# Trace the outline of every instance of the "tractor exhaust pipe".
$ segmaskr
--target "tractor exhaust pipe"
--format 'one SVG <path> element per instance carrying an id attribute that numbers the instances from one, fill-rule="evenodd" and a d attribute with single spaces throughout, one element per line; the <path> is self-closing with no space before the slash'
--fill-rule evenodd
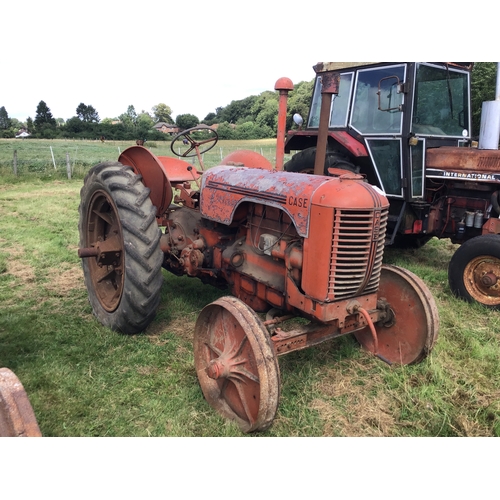
<path id="1" fill-rule="evenodd" d="M 286 131 L 286 121 L 287 107 L 288 93 L 294 89 L 293 83 L 289 78 L 283 77 L 275 83 L 275 90 L 279 91 L 279 106 L 278 115 L 277 134 L 276 159 L 275 170 L 282 171 L 284 166 L 284 151 Z"/>
<path id="2" fill-rule="evenodd" d="M 480 132 L 478 149 L 498 149 L 500 134 L 500 62 L 497 62 L 497 75 L 495 97 L 494 101 L 483 102 L 482 106 Z"/>
<path id="3" fill-rule="evenodd" d="M 330 112 L 333 95 L 338 95 L 340 82 L 340 73 L 326 72 L 322 76 L 322 88 L 321 92 L 322 96 L 318 134 L 314 171 L 314 175 L 324 175 L 324 169 L 328 139 L 328 135 L 330 116 Z"/>

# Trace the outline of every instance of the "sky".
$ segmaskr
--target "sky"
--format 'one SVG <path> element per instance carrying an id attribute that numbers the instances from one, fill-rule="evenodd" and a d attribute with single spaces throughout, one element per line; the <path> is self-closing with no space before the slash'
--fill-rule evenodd
<path id="1" fill-rule="evenodd" d="M 314 78 L 313 66 L 320 61 L 425 60 L 472 60 L 492 60 L 486 57 L 478 58 L 470 46 L 470 32 L 461 13 L 446 13 L 446 21 L 427 14 L 433 5 L 426 0 L 419 3 L 410 25 L 400 27 L 405 18 L 401 4 L 392 4 L 393 17 L 378 3 L 291 2 L 285 3 L 268 0 L 239 1 L 215 0 L 180 2 L 152 0 L 144 3 L 109 0 L 74 2 L 25 0 L 21 2 L 4 3 L 0 9 L 2 49 L 0 53 L 0 106 L 5 106 L 10 117 L 25 121 L 27 117 L 35 118 L 38 103 L 43 99 L 55 118 L 67 119 L 76 115 L 76 108 L 82 102 L 95 108 L 101 119 L 118 117 L 132 104 L 138 113 L 160 103 L 170 106 L 173 118 L 179 114 L 192 113 L 201 120 L 209 113 L 234 101 L 272 89 L 276 81 L 285 75 L 295 83 Z M 494 34 L 498 29 L 485 27 L 481 32 Z M 463 25 L 457 30 L 455 21 Z"/>

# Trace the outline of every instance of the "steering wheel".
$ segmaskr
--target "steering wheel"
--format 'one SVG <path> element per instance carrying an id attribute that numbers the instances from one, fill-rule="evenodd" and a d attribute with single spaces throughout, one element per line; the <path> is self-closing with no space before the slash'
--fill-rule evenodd
<path id="1" fill-rule="evenodd" d="M 198 156 L 208 151 L 214 147 L 218 141 L 218 135 L 216 131 L 205 125 L 203 126 L 198 126 L 187 129 L 175 136 L 171 143 L 171 151 L 176 155 L 180 157 L 191 157 Z M 191 137 L 190 133 L 196 131 L 203 131 L 212 133 L 214 136 L 207 139 L 198 141 Z M 182 138 L 183 145 L 188 148 L 181 154 L 175 151 L 174 146 Z M 200 147 L 205 145 L 207 146 L 200 150 Z"/>

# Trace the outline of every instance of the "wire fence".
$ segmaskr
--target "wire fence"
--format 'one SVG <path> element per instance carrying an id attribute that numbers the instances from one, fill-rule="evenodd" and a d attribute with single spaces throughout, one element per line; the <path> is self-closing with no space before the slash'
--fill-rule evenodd
<path id="1" fill-rule="evenodd" d="M 124 150 L 132 145 L 130 141 L 111 141 L 103 143 L 99 141 L 56 141 L 12 140 L 10 141 L 0 141 L 0 174 L 12 174 L 19 177 L 27 175 L 43 177 L 47 176 L 68 177 L 83 177 L 91 167 L 105 161 L 117 161 L 119 156 Z M 235 151 L 245 149 L 260 154 L 273 164 L 275 163 L 276 149 L 273 141 L 222 141 L 214 147 L 201 155 L 204 168 L 210 168 L 220 164 L 223 158 Z M 175 157 L 168 142 L 151 142 L 143 145 L 157 156 L 166 156 Z M 199 161 L 195 156 L 184 159 L 200 169 Z M 175 153 L 182 154 L 180 146 Z"/>

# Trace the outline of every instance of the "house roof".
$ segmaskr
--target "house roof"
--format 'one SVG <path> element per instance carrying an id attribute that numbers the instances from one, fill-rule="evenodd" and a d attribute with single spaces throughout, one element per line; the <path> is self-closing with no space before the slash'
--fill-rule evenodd
<path id="1" fill-rule="evenodd" d="M 159 122 L 154 125 L 154 128 L 158 128 L 158 129 L 163 127 L 164 126 L 168 128 L 176 128 L 178 127 L 174 124 L 172 124 L 164 122 Z"/>

